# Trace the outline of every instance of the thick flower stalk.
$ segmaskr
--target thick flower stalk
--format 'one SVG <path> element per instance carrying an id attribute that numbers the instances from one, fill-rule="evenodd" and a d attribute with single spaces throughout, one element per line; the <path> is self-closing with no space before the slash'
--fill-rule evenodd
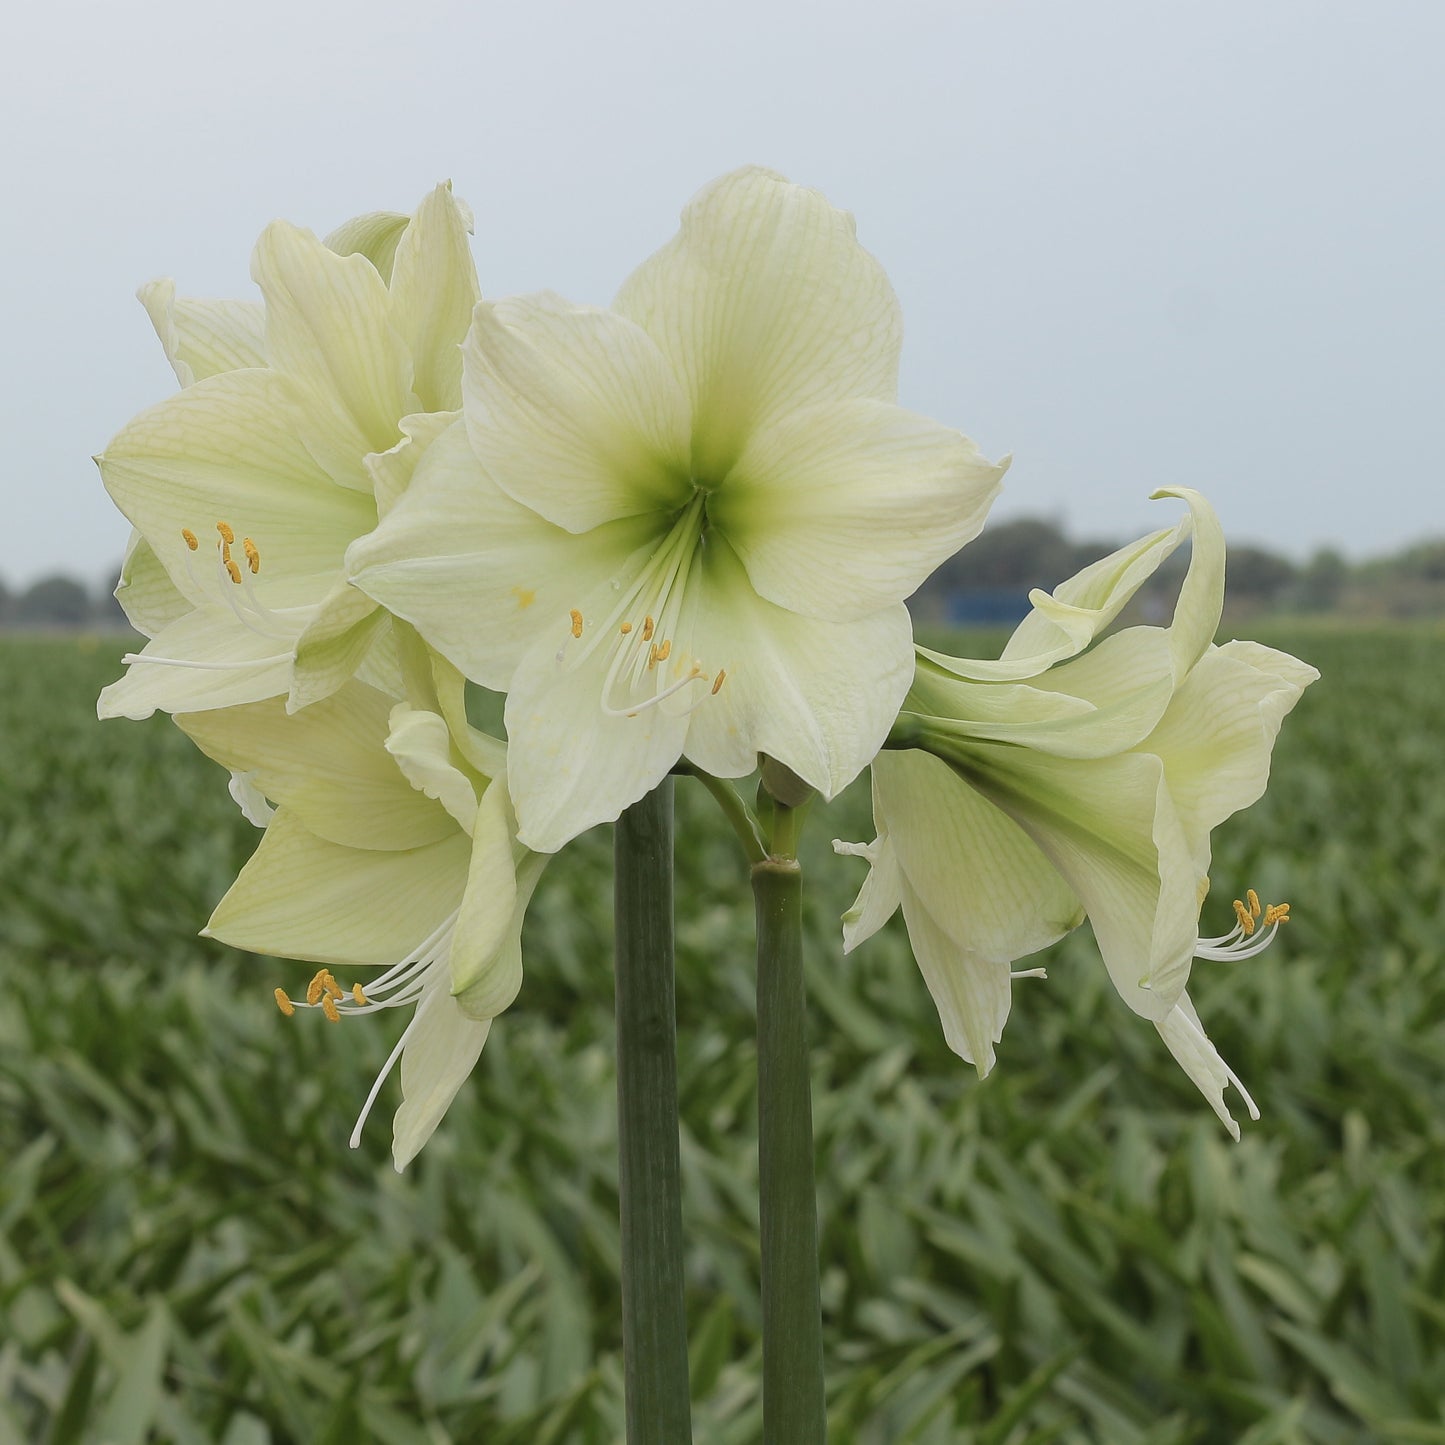
<path id="1" fill-rule="evenodd" d="M 1236 904 L 1237 928 L 1220 938 L 1198 938 L 1198 918 L 1209 886 L 1210 830 L 1263 794 L 1278 727 L 1317 671 L 1287 654 L 1247 641 L 1213 645 L 1223 598 L 1224 548 L 1215 513 L 1196 492 L 1167 489 L 1190 505 L 1189 518 L 1093 565 L 1049 594 L 1034 593 L 1035 606 L 996 663 L 954 658 L 922 650 L 899 730 L 918 750 L 886 752 L 872 766 L 877 839 L 870 845 L 834 845 L 868 858 L 871 872 L 844 926 L 847 949 L 868 938 L 901 905 L 911 942 L 952 1048 L 987 1074 L 1009 1010 L 1014 961 L 1050 944 L 1088 917 L 1114 985 L 1129 1007 L 1150 1020 L 1232 1133 L 1239 1132 L 1223 1101 L 1226 1083 L 1236 1084 L 1252 1116 L 1256 1106 L 1206 1037 L 1185 989 L 1193 959 L 1240 959 L 1260 951 L 1288 918 L 1288 904 L 1263 907 L 1252 892 Z M 1151 573 L 1188 536 L 1193 541 L 1190 565 L 1170 627 L 1133 627 L 1094 641 Z"/>
<path id="2" fill-rule="evenodd" d="M 381 212 L 352 220 L 324 241 L 283 221 L 274 222 L 260 237 L 251 263 L 261 303 L 179 299 L 171 282 L 153 282 L 140 293 L 183 389 L 128 423 L 97 459 L 107 490 L 135 527 L 118 594 L 133 624 L 151 639 L 121 680 L 101 694 L 102 717 L 208 710 L 284 695 L 293 709 L 329 695 L 355 674 L 396 693 L 396 662 L 384 614 L 346 583 L 341 565 L 348 544 L 370 531 L 403 487 L 424 445 L 460 403 L 460 342 L 479 293 L 468 241 L 470 214 L 445 185 L 435 188 L 411 217 Z"/>
<path id="3" fill-rule="evenodd" d="M 425 707 L 400 702 L 356 680 L 294 715 L 277 699 L 178 716 L 176 721 L 205 752 L 232 770 L 251 817 L 266 826 L 260 845 L 212 916 L 205 933 L 240 948 L 320 964 L 303 993 L 275 990 L 283 1014 L 311 1006 L 333 1022 L 400 1007 L 413 1015 L 364 1102 L 352 1136 L 353 1147 L 388 1074 L 399 1060 L 403 1100 L 394 1120 L 393 1161 L 402 1170 L 429 1138 L 481 1053 L 493 1019 L 511 1003 L 521 984 L 521 931 L 524 912 L 546 859 L 518 847 L 504 782 L 491 780 L 505 765 L 505 747 L 467 727 L 461 715 L 461 681 L 443 663 Z M 357 982 L 357 969 L 382 971 Z"/>
<path id="4" fill-rule="evenodd" d="M 856 243 L 852 219 L 812 192 L 755 168 L 722 177 L 687 206 L 679 236 L 632 274 L 609 311 L 574 305 L 549 294 L 477 306 L 464 349 L 463 420 L 422 455 L 408 489 L 375 532 L 350 548 L 350 577 L 477 682 L 508 693 L 509 785 L 526 845 L 548 852 L 646 794 L 683 757 L 715 777 L 745 776 L 765 753 L 829 797 L 848 783 L 880 748 L 913 677 L 911 628 L 902 600 L 945 558 L 978 533 L 1004 468 L 985 461 L 967 437 L 895 405 L 900 329 L 897 301 L 879 264 Z"/>

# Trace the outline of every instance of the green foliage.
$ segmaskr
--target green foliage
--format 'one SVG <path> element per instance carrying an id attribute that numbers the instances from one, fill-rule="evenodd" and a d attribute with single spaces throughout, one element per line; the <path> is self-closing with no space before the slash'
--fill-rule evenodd
<path id="1" fill-rule="evenodd" d="M 1050 954 L 1048 982 L 1020 982 L 997 1073 L 982 1085 L 947 1049 L 898 923 L 845 960 L 836 926 L 863 869 L 827 854 L 830 836 L 871 837 L 865 786 L 813 817 L 808 843 L 808 942 L 832 1440 L 838 1445 L 1330 1445 L 1445 1440 L 1445 873 L 1445 790 L 1438 727 L 1445 700 L 1445 642 L 1423 634 L 1318 634 L 1292 644 L 1326 673 L 1290 719 L 1268 799 L 1220 832 L 1205 931 L 1224 931 L 1232 895 L 1249 885 L 1294 904 L 1294 922 L 1271 952 L 1239 966 L 1200 964 L 1192 991 L 1221 1050 L 1254 1090 L 1265 1117 L 1234 1147 L 1149 1028 L 1113 997 L 1085 929 Z M 93 694 L 117 672 L 116 645 L 0 642 L 0 1159 L 0 1442 L 91 1442 L 613 1445 L 622 1432 L 611 1017 L 609 839 L 587 837 L 550 870 L 529 921 L 527 983 L 438 1134 L 403 1178 L 389 1169 L 384 1101 L 360 1150 L 344 1147 L 354 1114 L 403 1021 L 281 1019 L 267 995 L 306 968 L 241 955 L 194 936 L 255 840 L 214 769 L 165 721 L 96 724 Z M 679 781 L 678 984 L 692 1374 L 699 1445 L 745 1445 L 759 1433 L 751 911 L 741 859 L 700 787 Z"/>

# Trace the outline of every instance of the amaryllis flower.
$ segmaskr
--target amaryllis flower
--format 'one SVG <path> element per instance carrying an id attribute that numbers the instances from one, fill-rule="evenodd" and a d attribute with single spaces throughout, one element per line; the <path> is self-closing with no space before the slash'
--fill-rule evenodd
<path id="1" fill-rule="evenodd" d="M 680 234 L 628 279 L 611 310 L 573 305 L 548 294 L 477 307 L 464 350 L 463 425 L 433 444 L 383 525 L 349 551 L 351 578 L 479 683 L 508 693 L 509 781 L 524 842 L 548 852 L 647 793 L 682 756 L 714 776 L 745 776 L 765 753 L 829 797 L 855 777 L 881 745 L 913 676 L 911 627 L 903 601 L 938 563 L 978 533 L 1002 474 L 964 435 L 895 405 L 901 327 L 896 299 L 879 263 L 856 243 L 853 221 L 814 192 L 751 168 L 713 182 L 685 210 Z"/>
<path id="2" fill-rule="evenodd" d="M 1181 497 L 1192 509 L 1181 524 L 1118 551 L 1045 594 L 996 662 L 954 658 L 922 649 L 901 725 L 912 730 L 918 750 L 885 751 L 872 765 L 876 841 L 834 846 L 868 858 L 871 872 L 845 924 L 845 947 L 859 945 L 902 906 L 912 944 L 952 1048 L 987 1074 L 1009 1010 L 1014 961 L 1054 942 L 1089 916 L 1105 966 L 1125 1003 L 1157 1025 L 1166 1043 L 1232 1132 L 1239 1133 L 1222 1099 L 1226 1083 L 1240 1084 L 1206 1037 L 1185 989 L 1193 959 L 1240 960 L 1265 948 L 1289 916 L 1288 904 L 1263 905 L 1251 891 L 1235 902 L 1237 926 L 1223 937 L 1198 938 L 1198 921 L 1209 883 L 1210 830 L 1263 794 L 1279 725 L 1318 672 L 1290 655 L 1247 641 L 1213 644 L 1223 597 L 1224 547 L 1216 516 L 1202 497 L 1183 488 L 1154 494 Z M 1130 627 L 1089 646 L 1170 552 L 1192 536 L 1193 555 L 1170 627 Z"/>
<path id="3" fill-rule="evenodd" d="M 479 292 L 467 240 L 470 215 L 443 184 L 411 216 L 381 213 L 356 218 L 323 241 L 280 220 L 263 232 L 251 261 L 261 303 L 179 299 L 171 282 L 152 283 L 140 293 L 184 389 L 129 422 L 97 459 L 110 496 L 136 527 L 118 595 L 134 625 L 151 638 L 124 678 L 101 694 L 100 715 L 142 717 L 157 709 L 192 712 L 285 695 L 293 708 L 327 695 L 355 673 L 387 686 L 391 659 L 375 649 L 387 630 L 384 614 L 343 580 L 341 563 L 349 542 L 370 530 L 405 481 L 439 414 L 460 405 L 460 342 Z"/>

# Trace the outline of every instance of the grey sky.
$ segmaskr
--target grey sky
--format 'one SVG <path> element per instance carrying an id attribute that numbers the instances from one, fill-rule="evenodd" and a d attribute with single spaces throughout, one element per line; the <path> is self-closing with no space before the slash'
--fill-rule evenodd
<path id="1" fill-rule="evenodd" d="M 687 196 L 714 175 L 746 161 L 771 165 L 848 207 L 900 293 L 907 325 L 902 400 L 1017 458 L 995 516 L 1049 513 L 1082 535 L 1124 537 L 1162 523 L 1175 509 L 1143 500 L 1155 485 L 1184 482 L 1208 491 L 1235 540 L 1260 539 L 1296 555 L 1327 541 L 1359 556 L 1445 530 L 1436 417 L 1441 387 L 1445 6 L 1436 1 L 1197 0 L 825 4 L 778 0 L 482 3 L 140 0 L 130 5 L 57 0 L 15 8 L 0 58 L 5 464 L 0 480 L 0 578 L 13 587 L 57 568 L 94 578 L 117 561 L 127 533 L 88 460 L 128 416 L 175 387 L 133 290 L 159 274 L 194 294 L 249 295 L 248 250 L 265 222 L 280 215 L 322 231 L 360 210 L 409 208 L 445 176 L 477 211 L 476 257 L 487 295 L 550 287 L 579 300 L 606 302 L 629 269 L 669 236 Z"/>

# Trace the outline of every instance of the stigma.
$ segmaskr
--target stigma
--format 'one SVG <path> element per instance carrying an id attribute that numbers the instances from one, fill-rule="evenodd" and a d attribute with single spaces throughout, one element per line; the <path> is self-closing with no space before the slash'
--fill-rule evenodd
<path id="1" fill-rule="evenodd" d="M 1272 943 L 1281 926 L 1290 921 L 1290 903 L 1262 905 L 1256 890 L 1250 888 L 1244 898 L 1232 901 L 1237 923 L 1234 928 L 1225 934 L 1210 938 L 1201 938 L 1196 941 L 1194 957 L 1214 961 L 1238 961 L 1257 955 Z"/>

